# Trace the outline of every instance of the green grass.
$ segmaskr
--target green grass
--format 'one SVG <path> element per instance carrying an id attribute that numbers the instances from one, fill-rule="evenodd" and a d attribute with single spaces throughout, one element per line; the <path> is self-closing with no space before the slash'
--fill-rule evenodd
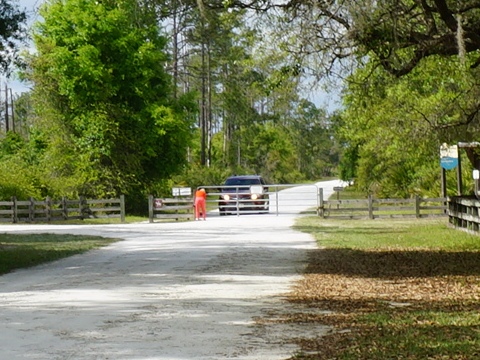
<path id="1" fill-rule="evenodd" d="M 0 235 L 0 275 L 5 274 L 14 270 L 29 267 L 56 260 L 108 245 L 119 239 L 109 239 L 96 236 L 62 235 L 50 234 L 32 234 L 26 235 L 4 233 Z"/>
<path id="2" fill-rule="evenodd" d="M 479 335 L 480 314 L 472 308 L 468 311 L 456 311 L 452 314 L 444 311 L 429 310 L 376 312 L 359 318 L 365 328 L 365 334 L 357 337 L 358 343 L 354 348 L 350 347 L 342 355 L 342 359 L 356 359 L 360 358 L 381 359 L 401 358 L 416 359 L 473 359 L 479 355 L 476 351 L 480 346 Z"/>
<path id="3" fill-rule="evenodd" d="M 465 233 L 448 227 L 446 218 L 423 219 L 343 220 L 321 220 L 317 217 L 304 217 L 299 220 L 295 226 L 297 230 L 313 234 L 321 247 L 343 247 L 353 249 L 380 249 L 393 248 L 397 249 L 408 248 L 439 250 L 480 250 L 480 237 Z"/>
<path id="4" fill-rule="evenodd" d="M 110 218 L 104 217 L 106 218 L 88 218 L 81 220 L 80 219 L 76 220 L 69 220 L 61 221 L 63 220 L 49 222 L 49 224 L 53 224 L 57 225 L 66 224 L 92 225 L 119 224 L 121 223 L 120 218 Z M 132 216 L 125 216 L 125 223 L 135 223 L 148 221 L 148 217 Z M 45 223 L 43 222 L 38 224 Z M 1 224 L 0 229 L 1 231 Z"/>
<path id="5" fill-rule="evenodd" d="M 53 220 L 49 222 L 44 221 L 32 222 L 26 222 L 22 221 L 17 224 L 23 225 L 34 224 L 40 225 L 44 224 L 53 225 L 94 225 L 117 224 L 121 224 L 120 218 L 106 218 L 88 218 L 81 220 L 82 219 L 60 220 Z M 125 221 L 126 224 L 129 223 L 148 222 L 148 217 L 134 216 L 126 216 Z M 0 222 L 0 232 L 3 225 L 14 225 L 10 222 Z"/>
<path id="6" fill-rule="evenodd" d="M 366 199 L 369 197 L 368 196 L 365 192 L 357 190 L 356 187 L 352 186 L 346 186 L 343 191 L 337 192 L 339 193 L 335 192 L 330 198 L 330 200 L 337 200 L 337 199 L 341 200 L 354 199 L 360 200 L 361 199 Z"/>
<path id="7" fill-rule="evenodd" d="M 294 292 L 291 301 L 308 307 L 327 311 L 328 315 L 315 316 L 315 322 L 332 326 L 334 330 L 328 335 L 315 339 L 302 339 L 297 342 L 302 350 L 292 359 L 342 359 L 346 360 L 415 359 L 472 359 L 480 357 L 480 237 L 446 227 L 446 219 L 390 220 L 348 220 L 344 221 L 322 220 L 316 217 L 304 217 L 297 221 L 295 228 L 313 235 L 318 241 L 319 249 L 311 253 L 305 276 Z"/>
<path id="8" fill-rule="evenodd" d="M 117 241 L 119 239 L 112 239 L 95 236 L 64 235 L 46 234 L 37 234 L 25 235 L 1 233 L 2 226 L 0 225 L 0 275 L 5 274 L 17 269 L 26 268 L 78 254 L 86 252 L 90 250 L 102 247 Z M 93 225 L 120 224 L 119 218 L 98 218 L 96 219 L 58 221 L 52 222 L 49 224 L 60 225 Z M 132 216 L 128 216 L 125 223 L 132 223 L 148 221 L 148 218 Z"/>

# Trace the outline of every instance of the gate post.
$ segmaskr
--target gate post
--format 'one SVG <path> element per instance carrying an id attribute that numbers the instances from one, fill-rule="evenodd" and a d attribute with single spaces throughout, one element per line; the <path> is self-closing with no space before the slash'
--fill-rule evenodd
<path id="1" fill-rule="evenodd" d="M 318 204 L 317 215 L 323 218 L 324 220 L 325 216 L 324 207 L 323 188 L 318 188 Z"/>
<path id="2" fill-rule="evenodd" d="M 125 223 L 126 219 L 125 218 L 126 214 L 125 213 L 125 195 L 120 195 L 120 219 L 121 223 Z"/>
<path id="3" fill-rule="evenodd" d="M 149 195 L 148 198 L 148 205 L 149 219 L 149 223 L 153 223 L 154 214 L 153 211 L 153 195 Z"/>
<path id="4" fill-rule="evenodd" d="M 275 188 L 276 204 L 276 216 L 280 215 L 279 214 L 279 190 L 277 185 Z"/>

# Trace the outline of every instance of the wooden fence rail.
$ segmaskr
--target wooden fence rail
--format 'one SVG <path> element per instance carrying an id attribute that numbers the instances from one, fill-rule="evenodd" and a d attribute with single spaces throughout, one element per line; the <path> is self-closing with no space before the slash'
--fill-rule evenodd
<path id="1" fill-rule="evenodd" d="M 457 229 L 465 231 L 476 235 L 480 235 L 480 200 L 475 198 L 463 197 L 451 197 L 449 200 L 449 207 L 448 212 L 450 225 Z"/>
<path id="2" fill-rule="evenodd" d="M 155 218 L 158 219 L 167 219 L 171 220 L 173 219 L 177 220 L 182 219 L 193 220 L 194 216 L 193 209 L 193 198 L 189 197 L 161 198 L 155 198 L 150 195 L 149 198 L 149 222 L 153 223 Z"/>
<path id="3" fill-rule="evenodd" d="M 321 196 L 318 214 L 323 218 L 354 219 L 370 218 L 368 219 L 383 218 L 390 218 L 413 217 L 420 218 L 438 216 L 447 216 L 447 198 L 423 198 L 417 197 L 410 199 L 375 199 L 370 195 L 368 199 L 336 200 L 324 200 Z"/>
<path id="4" fill-rule="evenodd" d="M 44 200 L 35 200 L 33 197 L 28 200 L 19 200 L 14 197 L 9 201 L 0 201 L 0 222 L 20 223 L 23 222 L 45 222 L 93 218 L 119 218 L 121 222 L 125 222 L 125 200 L 123 194 L 118 199 L 110 199 L 92 200 L 81 197 L 75 200 L 64 198 L 59 200 L 55 200 L 48 197 Z"/>

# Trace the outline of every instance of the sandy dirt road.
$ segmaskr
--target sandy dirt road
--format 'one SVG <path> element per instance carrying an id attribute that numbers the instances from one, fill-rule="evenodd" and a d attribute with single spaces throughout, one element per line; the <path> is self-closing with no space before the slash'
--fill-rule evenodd
<path id="1" fill-rule="evenodd" d="M 0 232 L 29 233 L 35 232 L 89 234 L 118 238 L 122 240 L 104 248 L 33 268 L 14 272 L 0 277 L 0 360 L 25 359 L 142 359 L 206 359 L 254 359 L 275 360 L 286 359 L 296 352 L 296 347 L 289 341 L 297 331 L 308 331 L 284 325 L 257 325 L 254 320 L 272 312 L 295 311 L 282 297 L 299 276 L 305 265 L 306 253 L 316 246 L 311 236 L 291 230 L 296 214 L 269 214 L 221 217 L 212 215 L 205 221 L 173 223 L 80 226 L 68 225 L 2 225 Z M 320 183 L 327 198 L 339 181 Z"/>

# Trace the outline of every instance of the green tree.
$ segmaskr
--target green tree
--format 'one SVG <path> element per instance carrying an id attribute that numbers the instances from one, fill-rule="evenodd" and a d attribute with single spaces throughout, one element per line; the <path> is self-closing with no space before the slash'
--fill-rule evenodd
<path id="1" fill-rule="evenodd" d="M 18 47 L 19 41 L 25 40 L 26 32 L 23 27 L 26 21 L 26 15 L 24 11 L 19 10 L 18 5 L 9 0 L 0 0 L 0 71 L 9 72 L 9 66 L 18 60 Z"/>
<path id="2" fill-rule="evenodd" d="M 426 58 L 437 55 L 448 57 L 454 55 L 471 53 L 475 58 L 472 67 L 479 66 L 480 34 L 479 10 L 480 6 L 479 0 L 376 0 L 354 1 L 319 1 L 315 2 L 300 0 L 281 2 L 259 0 L 247 1 L 224 1 L 221 6 L 248 8 L 276 15 L 281 9 L 277 30 L 279 45 L 300 57 L 310 57 L 310 64 L 316 64 L 316 70 L 323 70 L 322 74 L 340 70 L 333 64 L 345 64 L 344 58 L 362 61 L 366 55 L 394 75 L 401 76 L 410 72 Z M 207 3 L 213 7 L 218 6 L 214 0 Z"/>
<path id="3" fill-rule="evenodd" d="M 293 144 L 291 138 L 285 128 L 276 126 L 272 123 L 261 125 L 251 126 L 246 129 L 250 136 L 244 136 L 246 145 L 244 148 L 244 153 L 242 157 L 254 173 L 262 174 L 270 183 L 294 183 L 302 179 L 302 176 L 298 170 L 296 165 L 298 162 Z"/>
<path id="4" fill-rule="evenodd" d="M 336 142 L 333 138 L 333 132 L 330 124 L 330 120 L 325 110 L 317 108 L 311 101 L 301 100 L 298 104 L 294 114 L 292 114 L 292 120 L 289 126 L 294 146 L 296 150 L 298 159 L 298 171 L 303 174 L 306 179 L 311 180 L 315 180 L 325 176 L 332 176 L 336 173 L 338 161 L 338 148 Z"/>
<path id="5" fill-rule="evenodd" d="M 357 184 L 365 190 L 388 196 L 410 196 L 416 194 L 440 194 L 439 175 L 439 146 L 445 142 L 450 144 L 460 141 L 472 141 L 479 136 L 480 123 L 473 109 L 477 106 L 478 90 L 477 77 L 468 75 L 459 64 L 458 58 L 431 57 L 425 60 L 412 71 L 401 78 L 397 78 L 375 66 L 373 61 L 357 71 L 351 78 L 344 97 L 345 109 L 341 116 L 338 134 L 345 142 L 347 149 L 344 163 L 353 166 L 352 161 L 357 161 L 355 171 Z"/>
<path id="6" fill-rule="evenodd" d="M 134 0 L 107 0 L 99 2 L 83 0 L 49 0 L 41 9 L 42 22 L 36 24 L 34 39 L 37 51 L 31 60 L 31 80 L 35 83 L 34 96 L 39 118 L 37 123 L 48 140 L 48 147 L 43 154 L 52 178 L 70 178 L 70 192 L 93 196 L 105 196 L 123 193 L 134 193 L 147 188 L 181 170 L 187 158 L 186 150 L 190 141 L 191 125 L 183 115 L 190 104 L 182 99 L 174 101 L 172 96 L 171 77 L 163 70 L 168 59 L 165 53 L 166 40 L 157 25 L 155 14 L 151 9 Z"/>
<path id="7" fill-rule="evenodd" d="M 7 200 L 14 196 L 20 199 L 25 199 L 29 197 L 36 197 L 41 196 L 41 190 L 37 181 L 37 167 L 31 162 L 26 161 L 29 143 L 18 134 L 10 131 L 0 140 L 0 199 Z"/>
<path id="8" fill-rule="evenodd" d="M 218 167 L 218 172 L 214 169 L 208 173 L 218 175 L 226 170 L 232 173 L 249 172 L 261 173 L 272 181 L 280 181 L 316 178 L 332 171 L 335 160 L 335 149 L 324 125 L 324 114 L 316 114 L 313 110 L 299 109 L 300 78 L 304 75 L 300 66 L 286 51 L 281 51 L 263 39 L 269 39 L 271 28 L 262 21 L 254 23 L 250 13 L 243 9 L 226 9 L 228 2 L 221 6 L 204 2 L 205 7 L 197 7 L 195 2 L 160 1 L 163 15 L 170 16 L 172 45 L 173 49 L 172 72 L 180 94 L 184 88 L 194 90 L 200 110 L 197 117 L 197 142 L 191 149 L 192 168 L 199 174 L 197 163 L 207 167 Z"/>

